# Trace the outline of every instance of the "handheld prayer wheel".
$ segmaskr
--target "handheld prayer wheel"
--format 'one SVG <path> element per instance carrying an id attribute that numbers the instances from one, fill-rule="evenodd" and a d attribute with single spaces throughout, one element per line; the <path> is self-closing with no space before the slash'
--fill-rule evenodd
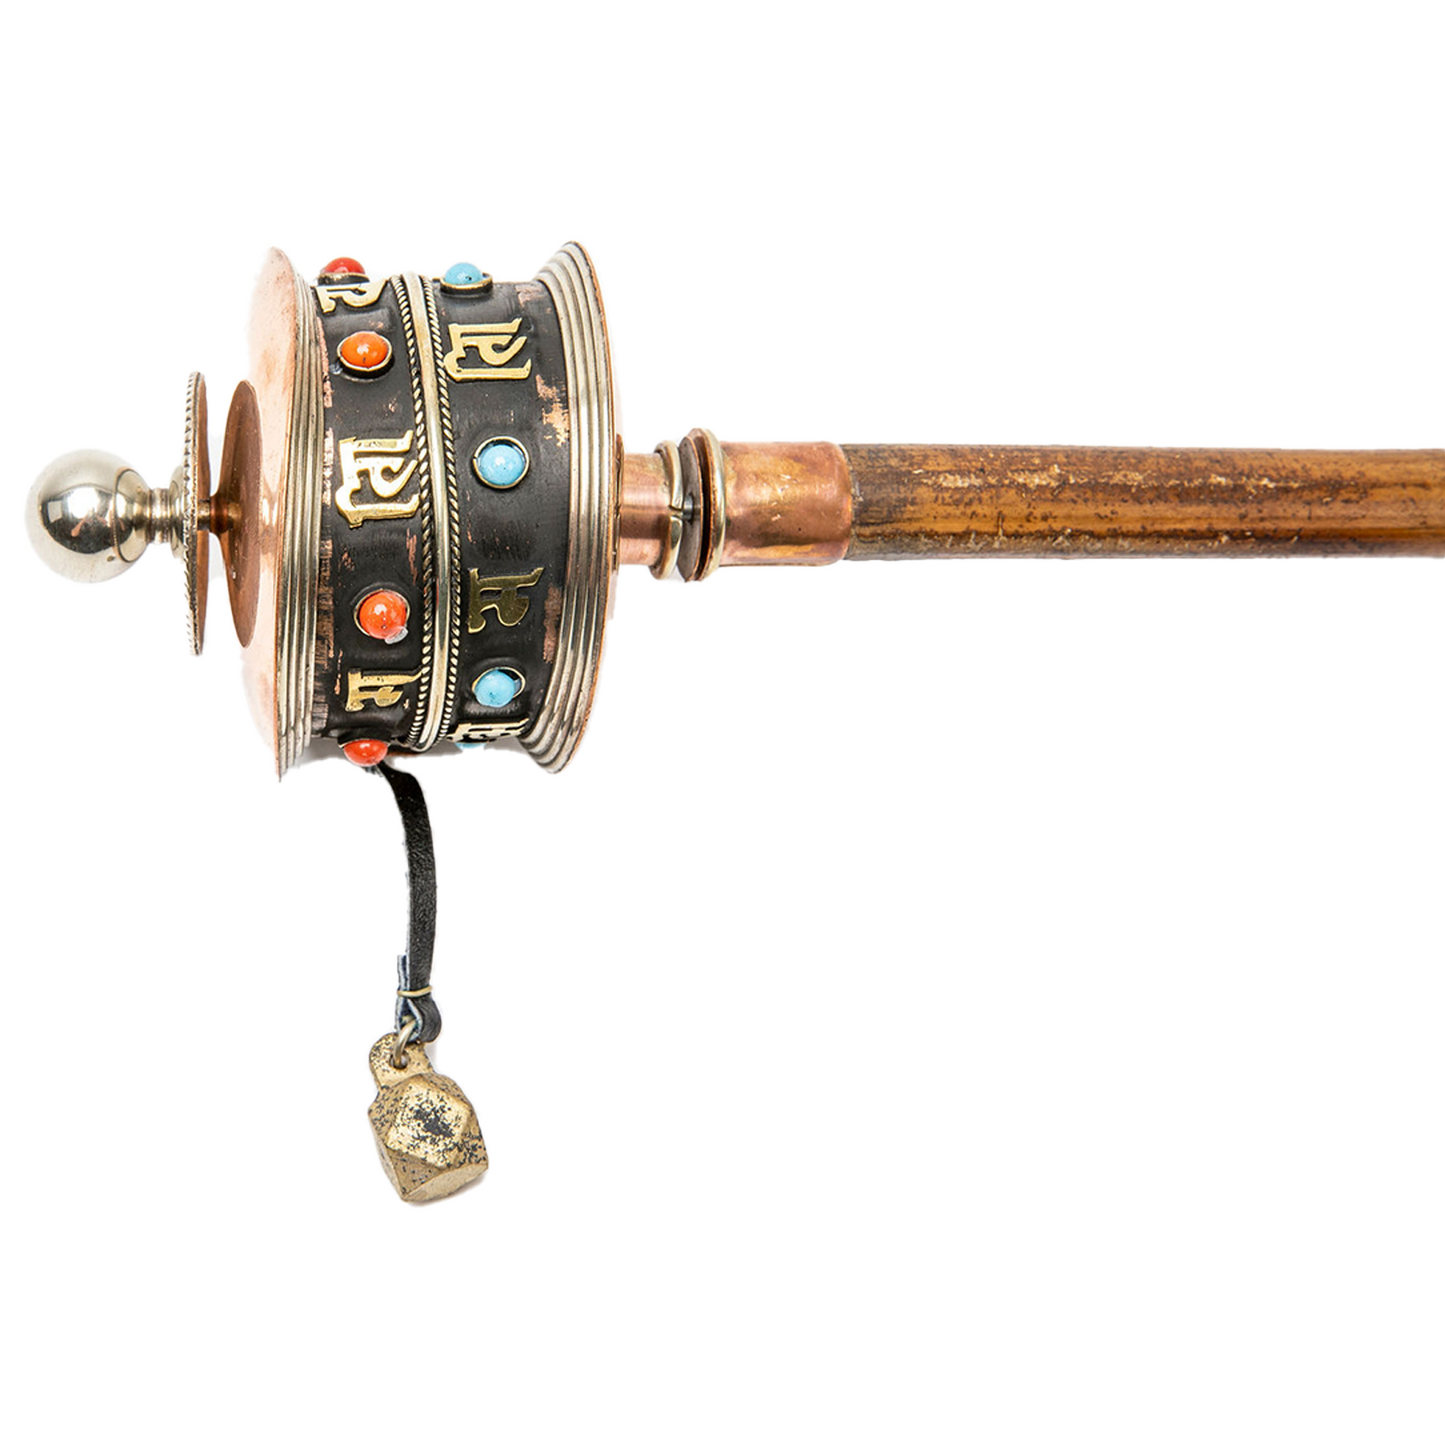
<path id="1" fill-rule="evenodd" d="M 372 1112 L 384 1161 L 403 1198 L 438 1197 L 481 1173 L 487 1157 L 469 1105 L 452 1082 L 431 1074 L 422 1048 L 441 1028 L 429 985 L 434 899 L 429 828 L 416 781 L 385 762 L 392 755 L 513 738 L 546 768 L 563 768 L 576 750 L 591 708 L 616 570 L 624 563 L 701 582 L 721 567 L 927 557 L 1164 555 L 1445 554 L 1445 450 L 1365 452 L 722 443 L 701 427 L 645 453 L 626 454 L 617 435 L 605 318 L 595 275 L 583 248 L 568 244 L 531 281 L 504 283 L 465 263 L 436 276 L 371 277 L 355 259 L 337 258 L 310 279 L 272 251 L 256 288 L 251 325 L 251 375 L 232 396 L 213 490 L 206 438 L 206 385 L 191 377 L 181 461 L 168 488 L 151 489 L 124 461 L 103 452 L 72 452 L 45 469 L 32 490 L 27 516 L 38 550 L 61 573 L 90 582 L 119 574 L 152 542 L 167 541 L 183 562 L 192 647 L 199 652 L 205 632 L 209 533 L 217 537 L 251 701 L 281 774 L 317 739 L 390 782 L 406 827 L 412 911 L 410 944 L 400 963 L 395 1029 L 371 1060 L 387 1105 Z"/>
<path id="2" fill-rule="evenodd" d="M 503 283 L 464 263 L 437 277 L 370 278 L 355 259 L 334 259 L 312 283 L 273 251 L 256 288 L 251 327 L 252 373 L 231 401 L 214 496 L 210 491 L 204 381 L 192 378 L 181 467 L 168 490 L 149 490 L 123 461 L 95 452 L 61 457 L 37 481 L 28 515 L 41 555 L 67 575 L 96 581 L 125 569 L 149 541 L 167 540 L 184 561 L 193 648 L 204 634 L 209 531 L 218 538 L 253 706 L 282 773 L 314 739 L 330 739 L 363 764 L 386 754 L 515 737 L 544 767 L 563 767 L 579 743 L 593 696 L 613 581 L 620 563 L 700 581 L 724 566 L 952 556 L 1439 554 L 1445 551 L 1445 451 L 1328 452 L 724 443 L 700 428 L 647 454 L 624 454 L 615 430 L 612 379 L 601 296 L 586 252 L 567 245 L 529 282 Z"/>

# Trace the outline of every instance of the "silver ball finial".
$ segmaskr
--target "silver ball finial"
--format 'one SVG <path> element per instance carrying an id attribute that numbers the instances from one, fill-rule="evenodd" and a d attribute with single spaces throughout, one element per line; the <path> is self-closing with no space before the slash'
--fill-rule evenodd
<path id="1" fill-rule="evenodd" d="M 86 450 L 65 454 L 44 469 L 32 487 L 27 504 L 27 523 L 33 546 L 50 568 L 69 579 L 82 582 L 100 582 L 121 574 L 141 555 L 150 540 L 171 537 L 169 493 L 151 491 L 139 475 L 122 459 L 102 451 Z"/>
<path id="2" fill-rule="evenodd" d="M 208 567 L 208 534 L 212 525 L 205 383 L 198 371 L 189 378 L 183 455 L 167 489 L 150 489 L 130 465 L 113 454 L 96 450 L 76 451 L 55 459 L 37 478 L 27 499 L 27 526 L 34 549 L 51 569 L 70 580 L 88 583 L 105 581 L 128 569 L 151 542 L 165 542 L 184 565 L 191 650 L 199 654 L 203 638 Z"/>

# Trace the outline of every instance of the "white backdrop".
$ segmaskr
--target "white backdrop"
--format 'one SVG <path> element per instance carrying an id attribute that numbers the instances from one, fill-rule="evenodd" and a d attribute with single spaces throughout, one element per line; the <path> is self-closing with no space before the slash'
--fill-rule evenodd
<path id="1" fill-rule="evenodd" d="M 697 588 L 623 573 L 590 735 L 561 777 L 505 751 L 421 760 L 440 850 L 439 1063 L 477 1102 L 493 1165 L 480 1187 L 420 1211 L 399 1204 L 375 1164 L 366 1049 L 386 1027 L 405 902 L 398 824 L 386 791 L 330 754 L 275 782 L 249 719 L 219 582 L 203 659 L 186 656 L 179 569 L 157 556 L 105 590 L 65 585 L 29 556 L 19 518 L 28 481 L 58 451 L 102 445 L 161 483 L 178 459 L 185 373 L 209 374 L 215 455 L 261 255 L 279 243 L 304 271 L 349 252 L 379 273 L 472 260 L 507 279 L 529 276 L 569 237 L 589 245 L 607 298 L 625 439 L 635 451 L 703 424 L 729 439 L 1439 447 L 1445 374 L 1438 6 L 1254 4 L 795 7 L 47 6 L 12 17 L 4 95 L 8 622 L 10 709 L 4 1375 L 11 1439 L 631 1441 L 1439 1441 L 1443 1429 L 1441 766 L 1443 567 L 1428 561 L 933 563 L 725 573 Z"/>

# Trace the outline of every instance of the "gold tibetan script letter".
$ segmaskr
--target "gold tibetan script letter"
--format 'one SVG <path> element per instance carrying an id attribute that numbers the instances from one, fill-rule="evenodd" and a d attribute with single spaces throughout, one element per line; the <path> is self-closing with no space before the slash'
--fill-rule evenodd
<path id="1" fill-rule="evenodd" d="M 541 579 L 543 569 L 539 567 L 526 575 L 481 577 L 477 569 L 470 569 L 468 632 L 475 633 L 482 631 L 486 625 L 485 613 L 492 610 L 503 627 L 513 627 L 519 624 L 528 612 L 529 599 L 520 595 L 520 589 L 533 586 Z"/>
<path id="2" fill-rule="evenodd" d="M 521 323 L 521 317 L 507 323 L 449 324 L 450 349 L 442 361 L 446 372 L 455 381 L 502 379 L 525 380 L 531 373 L 531 360 L 516 368 L 506 365 L 521 352 L 528 338 L 516 335 Z M 469 352 L 475 352 L 480 365 L 463 366 Z"/>
<path id="3" fill-rule="evenodd" d="M 365 703 L 371 703 L 380 708 L 390 707 L 402 699 L 401 688 L 418 680 L 421 674 L 417 672 L 410 674 L 368 674 L 354 669 L 347 674 L 347 695 L 344 707 L 345 712 L 361 711 Z"/>
<path id="4" fill-rule="evenodd" d="M 333 314 L 338 301 L 344 302 L 348 307 L 355 309 L 366 308 L 377 304 L 387 281 L 383 278 L 375 281 L 352 281 L 332 283 L 321 283 L 316 286 L 319 307 L 323 314 Z"/>
<path id="5" fill-rule="evenodd" d="M 458 743 L 491 741 L 509 734 L 520 732 L 531 719 L 524 718 L 501 722 L 487 722 L 465 721 L 458 723 L 449 736 L 450 740 Z"/>
<path id="6" fill-rule="evenodd" d="M 335 495 L 336 508 L 354 529 L 366 521 L 379 518 L 409 516 L 416 512 L 420 498 L 420 490 L 407 501 L 392 501 L 411 479 L 418 465 L 417 458 L 406 458 L 413 444 L 414 432 L 409 430 L 403 437 L 394 439 L 380 438 L 373 439 L 347 438 L 338 443 L 342 482 Z M 364 484 L 380 500 L 357 505 L 355 498 Z"/>

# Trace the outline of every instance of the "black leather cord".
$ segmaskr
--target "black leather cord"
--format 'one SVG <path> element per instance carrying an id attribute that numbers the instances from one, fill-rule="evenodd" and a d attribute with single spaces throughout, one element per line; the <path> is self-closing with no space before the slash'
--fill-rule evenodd
<path id="1" fill-rule="evenodd" d="M 425 1044 L 435 1039 L 441 1031 L 440 1011 L 430 991 L 436 917 L 436 882 L 434 852 L 427 808 L 420 784 L 412 774 L 397 771 L 384 762 L 368 770 L 380 774 L 389 785 L 400 812 L 405 834 L 409 895 L 409 921 L 407 951 L 398 958 L 398 989 L 395 1024 L 399 1033 L 409 1016 L 416 1024 L 410 1040 Z"/>

